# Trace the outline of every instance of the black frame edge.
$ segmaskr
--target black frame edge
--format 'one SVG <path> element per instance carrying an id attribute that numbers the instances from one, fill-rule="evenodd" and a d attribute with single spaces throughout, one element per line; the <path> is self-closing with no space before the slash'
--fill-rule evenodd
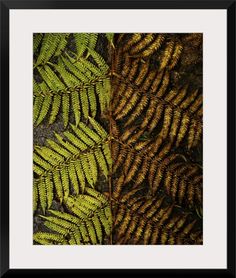
<path id="1" fill-rule="evenodd" d="M 8 271 L 9 267 L 9 185 L 9 120 L 9 66 L 9 9 L 5 3 L 2 1 L 0 6 L 1 12 L 1 77 L 0 81 L 1 87 L 0 101 L 1 105 L 1 111 L 0 115 L 1 125 L 0 133 L 1 151 L 1 170 L 0 168 L 1 186 L 0 190 L 1 196 L 1 203 L 0 207 L 1 217 L 1 276 Z M 4 164 L 4 170 L 2 169 Z"/>
<path id="2" fill-rule="evenodd" d="M 170 270 L 156 269 L 150 270 L 126 269 L 83 269 L 79 270 L 53 269 L 9 269 L 9 189 L 7 185 L 9 184 L 9 99 L 9 68 L 9 9 L 58 9 L 89 8 L 94 4 L 93 8 L 120 8 L 123 6 L 128 9 L 134 8 L 133 1 L 117 1 L 113 3 L 109 0 L 105 1 L 63 1 L 58 0 L 54 1 L 19 1 L 0 1 L 1 17 L 1 78 L 0 76 L 1 92 L 0 96 L 1 110 L 0 116 L 1 124 L 0 134 L 1 150 L 1 167 L 0 171 L 1 183 L 0 191 L 1 195 L 0 213 L 1 217 L 1 273 L 0 277 L 11 277 L 22 274 L 29 277 L 33 276 L 60 277 L 76 277 L 80 274 L 90 274 L 94 275 L 99 274 L 108 275 L 116 273 L 119 274 L 129 274 L 154 275 L 158 273 L 161 277 L 195 277 L 203 276 L 213 277 L 235 277 L 235 138 L 235 109 L 236 105 L 235 100 L 235 17 L 236 5 L 235 1 L 188 1 L 158 1 L 161 10 L 169 5 L 182 3 L 177 9 L 194 9 L 198 8 L 205 9 L 227 9 L 227 98 L 227 166 L 227 184 L 228 188 L 227 197 L 228 201 L 227 206 L 227 269 L 223 270 L 209 269 Z M 146 2 L 137 0 L 135 3 L 135 8 L 145 8 L 142 6 L 147 6 L 147 8 L 157 8 L 157 2 L 148 0 Z M 181 6 L 185 3 L 185 7 Z"/>
<path id="3" fill-rule="evenodd" d="M 235 25 L 236 3 L 234 2 L 227 8 L 227 99 L 227 164 L 227 196 L 228 200 L 227 207 L 227 264 L 228 270 L 231 276 L 235 278 L 235 232 L 236 234 L 235 225 L 235 199 L 236 201 L 235 192 L 235 144 L 236 140 L 235 133 L 235 123 L 236 115 L 235 110 L 236 104 L 235 91 L 235 45 L 235 31 L 236 33 Z"/>
<path id="4" fill-rule="evenodd" d="M 9 9 L 88 9 L 92 7 L 94 9 L 151 9 L 155 9 L 158 5 L 158 9 L 167 9 L 170 7 L 172 7 L 171 9 L 226 9 L 231 6 L 234 0 L 120 0 L 116 1 L 106 0 L 66 0 L 68 1 L 60 0 L 2 0 Z M 173 7 L 177 5 L 179 7 Z"/>

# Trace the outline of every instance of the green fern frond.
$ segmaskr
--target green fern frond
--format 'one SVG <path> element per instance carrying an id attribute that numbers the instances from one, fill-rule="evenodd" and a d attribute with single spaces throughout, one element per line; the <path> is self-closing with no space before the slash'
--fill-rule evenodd
<path id="1" fill-rule="evenodd" d="M 65 203 L 69 211 L 73 213 L 74 215 L 67 213 L 54 210 L 48 210 L 50 216 L 41 216 L 41 218 L 45 220 L 44 225 L 54 233 L 37 233 L 34 239 L 37 242 L 41 244 L 56 244 L 66 242 L 68 239 L 69 244 L 102 244 L 106 235 L 110 235 L 112 222 L 111 211 L 108 201 L 102 194 L 91 188 L 87 190 L 85 194 L 80 194 L 76 197 L 69 196 Z"/>
<path id="2" fill-rule="evenodd" d="M 85 83 L 89 83 L 90 79 L 90 75 L 88 78 L 87 75 L 86 70 L 78 61 L 74 60 L 70 57 L 67 59 L 63 57 L 62 56 L 62 60 L 65 66 L 71 73 L 72 74 L 78 79 L 78 84 Z"/>
<path id="3" fill-rule="evenodd" d="M 49 65 L 45 65 L 44 67 L 41 66 L 37 67 L 38 70 L 42 78 L 47 85 L 51 91 L 55 92 L 64 91 L 66 88 L 65 84 L 60 80 L 58 76 L 52 69 Z M 44 92 L 44 90 L 42 87 L 42 91 Z"/>
<path id="4" fill-rule="evenodd" d="M 107 33 L 105 34 L 108 41 L 111 45 L 114 49 L 115 48 L 113 40 L 114 40 L 114 33 Z"/>
<path id="5" fill-rule="evenodd" d="M 89 152 L 88 154 L 87 152 L 87 157 L 89 164 L 91 172 L 91 176 L 93 180 L 93 184 L 95 185 L 97 181 L 98 175 L 98 168 L 97 164 L 98 165 L 93 152 Z"/>
<path id="6" fill-rule="evenodd" d="M 59 218 L 60 222 L 62 220 L 66 220 L 59 225 L 62 225 L 60 226 L 67 227 L 61 224 L 63 223 L 67 223 L 65 221 L 68 221 L 74 223 L 72 224 L 78 225 L 80 222 L 80 218 L 79 220 L 76 216 L 72 216 L 74 215 L 68 213 L 62 212 L 55 210 L 51 210 L 47 211 L 49 212 L 53 215 Z M 71 227 L 73 227 L 72 225 Z M 71 226 L 71 223 L 70 224 Z M 69 230 L 69 227 L 68 228 Z"/>
<path id="7" fill-rule="evenodd" d="M 53 169 L 52 172 L 53 179 L 54 185 L 58 199 L 59 199 L 60 203 L 62 203 L 64 191 L 63 193 L 63 186 L 60 175 L 60 171 L 56 169 Z"/>
<path id="8" fill-rule="evenodd" d="M 91 114 L 92 117 L 95 117 L 97 113 L 97 103 L 96 96 L 94 88 L 94 86 L 90 86 L 89 88 L 88 86 L 88 91 L 87 91 L 89 103 Z"/>
<path id="9" fill-rule="evenodd" d="M 84 175 L 86 178 L 86 179 L 90 186 L 94 187 L 94 181 L 91 175 L 91 171 L 90 166 L 87 155 L 85 154 L 83 154 L 80 159 L 80 160 L 84 174 Z"/>
<path id="10" fill-rule="evenodd" d="M 69 178 L 69 173 L 67 169 L 63 167 L 61 170 L 60 174 L 61 176 L 61 180 L 63 189 L 64 199 L 66 201 L 70 193 Z"/>
<path id="11" fill-rule="evenodd" d="M 91 196 L 100 201 L 103 205 L 107 203 L 107 199 L 104 195 L 97 191 L 91 188 L 87 187 L 86 186 L 85 192 L 86 194 Z"/>
<path id="12" fill-rule="evenodd" d="M 89 34 L 87 33 L 76 33 L 78 34 L 74 34 L 74 37 L 76 46 L 77 56 L 80 57 L 82 56 L 85 51 L 89 41 Z"/>
<path id="13" fill-rule="evenodd" d="M 52 103 L 52 96 L 48 95 L 43 98 L 43 102 L 41 107 L 40 110 L 39 116 L 37 118 L 36 125 L 39 125 L 43 120 L 46 116 L 49 110 Z M 37 114 L 37 109 L 36 112 Z M 36 114 L 35 117 L 36 119 Z M 38 96 L 37 98 L 39 98 Z"/>
<path id="14" fill-rule="evenodd" d="M 95 155 L 97 162 L 100 166 L 106 178 L 107 178 L 109 173 L 109 169 L 111 165 L 108 166 L 106 162 L 107 159 L 106 158 L 103 152 L 100 148 L 99 148 L 95 150 Z"/>
<path id="15" fill-rule="evenodd" d="M 70 98 L 68 94 L 63 94 L 62 97 L 62 111 L 63 119 L 64 127 L 66 127 L 68 125 L 69 121 L 69 113 L 70 105 L 69 101 L 70 103 Z"/>
<path id="16" fill-rule="evenodd" d="M 34 97 L 33 112 L 33 124 L 35 124 L 40 114 L 42 107 L 43 101 L 44 103 L 44 97 L 42 96 L 36 96 Z"/>
<path id="17" fill-rule="evenodd" d="M 83 151 L 87 149 L 89 147 L 80 139 L 81 137 L 76 134 L 75 136 L 73 133 L 72 133 L 68 131 L 65 132 L 64 133 L 65 137 L 78 148 L 79 148 L 79 150 Z M 71 125 L 72 129 L 76 126 Z M 77 128 L 74 129 L 77 131 Z"/>
<path id="18" fill-rule="evenodd" d="M 94 50 L 90 48 L 89 47 L 88 52 L 92 57 L 95 61 L 96 62 L 99 69 L 104 74 L 108 73 L 109 67 L 106 63 L 104 59 L 99 53 Z"/>
<path id="19" fill-rule="evenodd" d="M 43 38 L 43 34 L 41 33 L 37 33 L 33 35 L 33 53 L 35 53 L 37 51 L 40 44 Z"/>
<path id="20" fill-rule="evenodd" d="M 49 124 L 53 124 L 51 123 L 55 122 L 56 118 L 59 113 L 59 111 L 61 104 L 61 96 L 59 95 L 54 95 L 53 98 L 52 102 L 52 106 L 49 120 Z M 46 115 L 43 118 L 43 120 L 46 116 Z"/>
<path id="21" fill-rule="evenodd" d="M 44 224 L 44 226 L 53 231 L 54 232 L 55 232 L 63 236 L 64 237 L 66 237 L 68 233 L 68 230 L 64 228 L 59 225 L 56 224 L 49 221 L 45 221 Z"/>
<path id="22" fill-rule="evenodd" d="M 68 42 L 69 34 L 67 33 L 63 33 L 65 34 L 60 34 L 61 38 L 60 37 L 60 41 L 54 54 L 54 56 L 60 56 L 63 52 L 64 51 L 65 51 L 66 46 Z"/>
<path id="23" fill-rule="evenodd" d="M 48 176 L 45 176 L 45 184 L 47 195 L 46 194 L 47 198 L 47 208 L 50 208 L 52 204 L 53 198 L 53 186 L 52 177 L 50 175 L 46 175 Z"/>
<path id="24" fill-rule="evenodd" d="M 33 239 L 34 241 L 42 245 L 48 245 L 59 244 L 63 244 L 64 240 L 64 237 L 62 235 L 58 234 L 42 232 L 39 232 L 34 234 Z"/>
<path id="25" fill-rule="evenodd" d="M 33 211 L 37 210 L 38 205 L 38 201 L 39 197 L 37 182 L 36 184 L 34 180 L 33 187 Z"/>
<path id="26" fill-rule="evenodd" d="M 75 122 L 76 127 L 79 123 L 81 118 L 81 109 L 79 97 L 79 93 L 77 91 L 73 91 L 72 93 L 71 91 L 71 97 L 72 109 L 74 113 L 75 121 Z"/>
<path id="27" fill-rule="evenodd" d="M 60 108 L 62 107 L 63 120 L 65 128 L 68 124 L 70 111 L 74 114 L 75 122 L 76 126 L 81 121 L 81 112 L 86 119 L 89 115 L 95 117 L 98 111 L 98 106 L 99 104 L 102 114 L 107 108 L 109 103 L 110 83 L 108 79 L 94 81 L 90 84 L 84 85 L 80 85 L 79 80 L 74 77 L 72 80 L 70 73 L 61 70 L 61 66 L 56 68 L 63 74 L 62 78 L 65 84 L 59 79 L 49 66 L 47 66 L 47 70 L 39 67 L 39 71 L 45 82 L 46 91 L 42 89 L 39 93 L 35 88 L 34 107 L 34 121 L 38 126 L 50 112 L 49 124 L 52 124 L 56 119 L 59 113 Z M 74 88 L 79 85 L 78 89 Z M 66 88 L 67 85 L 68 91 Z"/>
<path id="28" fill-rule="evenodd" d="M 36 60 L 34 67 L 38 67 L 39 65 L 43 65 L 47 63 L 53 57 L 57 57 L 61 55 L 65 50 L 68 42 L 69 34 L 67 33 L 62 33 L 58 34 L 54 33 L 48 33 L 46 34 L 38 33 L 33 35 L 33 47 L 34 53 L 38 54 L 37 55 Z M 40 45 L 40 50 L 39 48 Z"/>
<path id="29" fill-rule="evenodd" d="M 100 135 L 102 139 L 105 139 L 107 137 L 107 133 L 103 127 L 96 121 L 92 118 L 91 117 L 87 117 L 89 118 L 89 121 L 92 125 L 96 132 Z"/>
<path id="30" fill-rule="evenodd" d="M 77 126 L 81 119 L 81 113 L 86 119 L 90 116 L 95 117 L 100 109 L 102 113 L 108 108 L 110 88 L 109 67 L 103 58 L 95 49 L 98 34 L 75 34 L 74 37 L 78 52 L 78 59 L 73 58 L 66 49 L 69 34 L 45 34 L 42 40 L 42 44 L 37 61 L 35 65 L 36 69 L 36 75 L 39 75 L 42 82 L 38 83 L 34 80 L 34 124 L 39 125 L 44 121 L 49 113 L 50 116 L 48 122 L 50 124 L 54 123 L 58 116 L 61 107 L 63 118 L 64 127 L 68 126 L 70 113 L 74 113 L 75 125 Z M 39 43 L 35 39 L 35 44 Z M 57 57 L 56 59 L 51 57 Z"/>
<path id="31" fill-rule="evenodd" d="M 47 193 L 46 186 L 45 182 L 43 178 L 40 179 L 36 181 L 38 182 L 36 182 L 38 190 L 39 198 L 40 205 L 44 214 L 45 214 L 45 213 L 47 206 Z"/>
<path id="32" fill-rule="evenodd" d="M 106 143 L 102 145 L 103 152 L 106 159 L 106 161 L 109 167 L 110 170 L 111 167 L 113 162 L 112 160 L 110 148 L 108 143 Z"/>
<path id="33" fill-rule="evenodd" d="M 86 184 L 86 179 L 85 174 L 82 167 L 81 161 L 77 160 L 76 162 L 75 160 L 75 167 L 77 175 L 79 181 L 82 194 L 84 193 L 84 191 Z"/>
<path id="34" fill-rule="evenodd" d="M 96 93 L 98 96 L 99 101 L 102 114 L 106 110 L 109 105 L 110 99 L 110 89 L 111 91 L 110 84 L 110 80 L 108 79 L 104 79 L 101 81 L 96 83 Z"/>
<path id="35" fill-rule="evenodd" d="M 67 199 L 70 194 L 74 194 L 77 195 L 82 192 L 83 193 L 86 187 L 86 183 L 94 188 L 98 179 L 98 173 L 99 169 L 104 173 L 105 177 L 108 177 L 111 164 L 111 156 L 108 141 L 108 135 L 101 125 L 91 118 L 90 119 L 93 129 L 91 129 L 82 122 L 78 124 L 78 127 L 71 125 L 71 131 L 65 131 L 62 136 L 55 133 L 56 141 L 49 139 L 47 141 L 48 146 L 35 146 L 33 158 L 34 162 L 34 170 L 36 177 L 35 179 L 40 181 L 42 194 L 41 195 L 42 200 L 41 205 L 43 211 L 51 206 L 54 197 L 53 193 L 55 188 L 56 195 L 60 202 Z M 47 197 L 46 202 L 44 199 L 46 195 Z M 42 191 L 45 187 L 46 192 Z"/>
<path id="36" fill-rule="evenodd" d="M 87 119 L 89 115 L 89 102 L 88 93 L 86 89 L 84 88 L 83 87 L 80 91 L 80 100 L 83 105 L 82 106 L 82 111 L 85 118 Z"/>
<path id="37" fill-rule="evenodd" d="M 88 48 L 93 49 L 95 49 L 96 43 L 97 43 L 98 35 L 97 33 L 90 33 L 89 36 Z"/>
<path id="38" fill-rule="evenodd" d="M 74 163 L 73 162 L 69 164 L 68 167 L 69 177 L 73 188 L 76 195 L 79 194 L 79 186 L 77 178 L 77 174 L 76 172 Z"/>
<path id="39" fill-rule="evenodd" d="M 61 35 L 60 34 L 46 33 L 43 38 L 42 40 L 42 44 L 38 58 L 36 62 L 35 66 L 37 66 L 41 64 L 44 64 L 49 61 L 49 60 L 55 52 L 58 47 L 59 44 L 61 39 Z"/>
<path id="40" fill-rule="evenodd" d="M 98 34 L 96 33 L 77 33 L 79 34 L 74 34 L 75 43 L 76 45 L 76 49 L 77 53 L 76 53 L 78 58 L 82 56 L 86 51 L 88 47 L 93 49 L 95 48 L 98 36 Z"/>

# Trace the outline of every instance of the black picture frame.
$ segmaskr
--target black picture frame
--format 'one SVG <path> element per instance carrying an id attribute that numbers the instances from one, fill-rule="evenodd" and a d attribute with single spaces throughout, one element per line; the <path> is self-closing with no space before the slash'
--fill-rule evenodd
<path id="1" fill-rule="evenodd" d="M 167 0 L 163 1 L 153 0 L 131 0 L 125 1 L 93 0 L 75 1 L 71 0 L 65 1 L 55 0 L 47 1 L 43 0 L 39 1 L 29 0 L 10 1 L 0 1 L 1 13 L 1 137 L 1 170 L 0 174 L 1 178 L 1 277 L 11 277 L 19 275 L 24 275 L 28 277 L 35 276 L 62 277 L 76 277 L 80 275 L 109 275 L 116 274 L 120 275 L 127 274 L 138 274 L 147 276 L 170 277 L 200 277 L 203 275 L 210 277 L 235 277 L 235 16 L 236 4 L 235 0 L 231 1 L 214 0 L 202 1 L 189 1 Z M 74 270 L 70 269 L 52 269 L 48 270 L 44 269 L 9 269 L 9 137 L 9 51 L 9 12 L 13 9 L 91 9 L 96 9 L 222 9 L 227 10 L 227 269 L 138 269 L 131 269 L 127 270 L 123 269 L 95 269 L 91 270 L 87 269 Z"/>

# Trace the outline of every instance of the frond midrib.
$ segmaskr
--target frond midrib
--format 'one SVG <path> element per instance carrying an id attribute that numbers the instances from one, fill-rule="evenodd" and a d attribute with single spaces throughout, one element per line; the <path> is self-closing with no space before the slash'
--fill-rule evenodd
<path id="1" fill-rule="evenodd" d="M 95 150 L 99 149 L 102 145 L 106 145 L 105 144 L 110 142 L 110 138 L 109 137 L 102 140 L 101 139 L 100 143 L 97 143 L 93 146 L 92 147 L 88 146 L 89 147 L 85 150 L 82 150 L 84 151 L 78 149 L 78 153 L 73 154 L 72 153 L 70 157 L 64 158 L 64 161 L 59 163 L 56 165 L 51 165 L 52 167 L 48 170 L 44 170 L 43 174 L 39 175 L 37 175 L 39 176 L 35 179 L 38 180 L 46 176 L 55 170 L 57 170 L 57 171 L 63 168 L 67 168 L 67 166 L 68 166 L 76 160 L 79 160 L 79 157 L 84 154 L 90 153 L 91 152 L 95 152 Z M 41 167 L 40 164 L 39 167 Z"/>

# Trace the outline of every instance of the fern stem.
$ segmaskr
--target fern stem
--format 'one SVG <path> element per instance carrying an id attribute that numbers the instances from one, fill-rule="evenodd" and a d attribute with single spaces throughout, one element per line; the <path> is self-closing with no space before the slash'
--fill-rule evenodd
<path id="1" fill-rule="evenodd" d="M 112 162 L 111 170 L 108 178 L 109 186 L 109 200 L 111 212 L 111 216 L 113 220 L 113 212 L 112 193 L 112 182 L 113 164 Z M 112 120 L 111 122 L 112 117 L 112 113 L 111 106 L 112 108 L 113 90 L 113 86 L 111 86 L 110 91 L 111 96 L 110 94 L 109 109 L 108 107 L 109 113 L 109 117 L 108 115 L 109 121 L 109 135 L 112 136 Z M 115 47 L 114 49 L 110 43 L 109 45 L 108 51 L 110 55 L 110 57 L 109 58 L 111 62 L 111 84 L 112 82 L 113 74 L 112 76 L 113 68 L 114 57 Z M 113 239 L 112 237 L 113 231 L 113 222 L 115 221 L 112 221 L 111 233 L 110 238 L 110 245 L 114 244 L 113 243 Z M 112 140 L 109 140 L 109 145 L 110 151 L 112 148 Z"/>

